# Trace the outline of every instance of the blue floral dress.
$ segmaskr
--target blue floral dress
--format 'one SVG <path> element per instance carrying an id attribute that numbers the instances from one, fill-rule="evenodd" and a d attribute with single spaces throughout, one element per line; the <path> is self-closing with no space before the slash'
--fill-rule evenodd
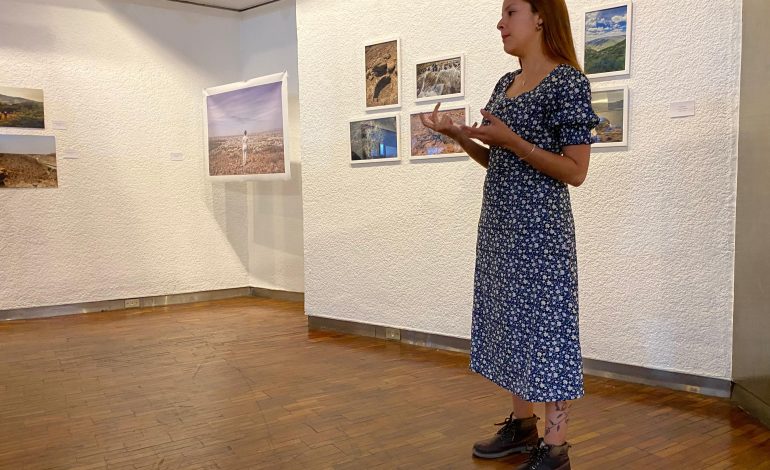
<path id="1" fill-rule="evenodd" d="M 582 360 L 579 338 L 578 305 L 578 277 L 573 216 L 567 184 L 547 176 L 521 160 L 509 150 L 492 146 L 490 151 L 478 232 L 471 339 L 471 369 L 527 401 L 546 402 L 576 399 L 584 395 Z M 591 107 L 590 83 L 582 72 L 563 63 L 556 67 L 535 89 L 510 99 L 505 93 L 521 70 L 506 74 L 499 81 L 486 108 L 525 140 L 558 155 L 564 146 L 591 143 L 591 131 L 599 122 Z"/>

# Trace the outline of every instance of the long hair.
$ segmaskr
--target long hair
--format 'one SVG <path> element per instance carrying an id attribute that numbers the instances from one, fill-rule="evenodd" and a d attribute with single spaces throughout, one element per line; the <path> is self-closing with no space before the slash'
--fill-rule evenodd
<path id="1" fill-rule="evenodd" d="M 558 62 L 567 64 L 579 70 L 582 70 L 578 62 L 575 50 L 568 10 L 564 0 L 523 0 L 529 3 L 533 12 L 538 13 L 543 21 L 543 41 L 546 54 L 552 59 Z"/>

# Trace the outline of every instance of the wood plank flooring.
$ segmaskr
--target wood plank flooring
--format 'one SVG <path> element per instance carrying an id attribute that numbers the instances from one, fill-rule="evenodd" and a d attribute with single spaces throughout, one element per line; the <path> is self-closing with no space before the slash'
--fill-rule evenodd
<path id="1" fill-rule="evenodd" d="M 524 460 L 521 456 L 499 461 L 483 461 L 471 458 L 472 442 L 492 434 L 510 409 L 510 398 L 503 390 L 467 370 L 467 356 L 378 340 L 325 332 L 308 332 L 302 304 L 253 298 L 238 299 L 168 307 L 0 323 L 0 469 L 9 469 L 449 469 L 502 469 Z M 574 469 L 770 469 L 770 430 L 725 400 L 588 376 L 586 380 L 587 396 L 573 403 L 569 442 Z"/>

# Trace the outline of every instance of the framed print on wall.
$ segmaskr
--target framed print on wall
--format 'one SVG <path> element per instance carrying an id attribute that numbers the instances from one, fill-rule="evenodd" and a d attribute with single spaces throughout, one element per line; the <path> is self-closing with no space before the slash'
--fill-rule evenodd
<path id="1" fill-rule="evenodd" d="M 400 107 L 401 86 L 400 81 L 400 46 L 398 37 L 365 45 L 364 49 L 365 81 L 365 110 L 380 110 L 396 108 Z"/>
<path id="2" fill-rule="evenodd" d="M 350 160 L 351 164 L 372 163 L 400 160 L 400 138 L 399 131 L 400 122 L 398 113 L 373 117 L 369 117 L 351 120 L 349 124 L 349 138 Z"/>
<path id="3" fill-rule="evenodd" d="M 213 179 L 228 180 L 266 179 L 289 179 L 290 168 L 287 133 L 288 125 L 287 73 L 283 72 L 242 82 L 205 89 L 204 128 L 206 147 L 206 164 L 208 176 Z"/>
<path id="4" fill-rule="evenodd" d="M 433 110 L 428 109 L 410 114 L 410 160 L 422 160 L 446 157 L 465 157 L 468 155 L 455 140 L 434 131 L 424 126 L 420 118 L 422 114 L 431 114 Z M 456 124 L 463 124 L 468 125 L 469 117 L 469 107 L 465 105 L 443 108 L 438 111 L 439 118 L 447 116 Z"/>
<path id="5" fill-rule="evenodd" d="M 628 115 L 629 111 L 628 100 L 628 90 L 626 86 L 592 90 L 592 107 L 601 120 L 596 128 L 592 130 L 592 147 L 624 147 L 628 145 Z"/>
<path id="6" fill-rule="evenodd" d="M 583 68 L 587 78 L 601 78 L 629 74 L 630 60 L 632 3 L 628 1 L 594 8 L 584 12 Z"/>
<path id="7" fill-rule="evenodd" d="M 55 136 L 9 135 L 0 135 L 0 189 L 5 188 L 58 188 L 58 183 Z"/>
<path id="8" fill-rule="evenodd" d="M 37 128 L 41 129 L 45 127 L 44 120 L 44 101 L 42 89 L 36 89 L 9 87 L 0 86 L 0 127 Z"/>
<path id="9" fill-rule="evenodd" d="M 457 54 L 419 62 L 415 65 L 416 103 L 453 98 L 464 97 L 465 91 L 465 63 L 464 54 Z"/>

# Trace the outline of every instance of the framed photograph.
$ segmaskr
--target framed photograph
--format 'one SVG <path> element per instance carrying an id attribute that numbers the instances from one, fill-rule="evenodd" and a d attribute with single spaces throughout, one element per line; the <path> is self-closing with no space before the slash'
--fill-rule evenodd
<path id="1" fill-rule="evenodd" d="M 424 126 L 420 118 L 422 114 L 431 114 L 433 110 L 428 109 L 410 114 L 410 160 L 434 159 L 444 157 L 464 157 L 468 155 L 457 142 Z M 448 116 L 456 124 L 463 124 L 468 125 L 469 117 L 469 107 L 465 105 L 439 109 L 439 117 Z"/>
<path id="2" fill-rule="evenodd" d="M 464 54 L 458 54 L 416 63 L 416 102 L 422 102 L 464 97 L 465 91 L 465 63 Z"/>
<path id="3" fill-rule="evenodd" d="M 365 110 L 380 110 L 396 108 L 400 107 L 401 86 L 400 81 L 400 46 L 398 37 L 365 45 L 364 50 L 365 78 Z"/>
<path id="4" fill-rule="evenodd" d="M 349 143 L 351 164 L 374 163 L 400 159 L 400 124 L 399 115 L 394 114 L 351 120 L 349 124 Z"/>
<path id="5" fill-rule="evenodd" d="M 584 27 L 583 62 L 584 72 L 588 78 L 601 78 L 629 74 L 632 14 L 632 3 L 628 1 L 608 5 L 584 11 Z"/>
<path id="6" fill-rule="evenodd" d="M 212 179 L 229 180 L 270 179 L 289 179 L 290 169 L 287 133 L 288 127 L 287 73 L 284 72 L 247 81 L 205 89 L 204 125 L 207 175 Z"/>
<path id="7" fill-rule="evenodd" d="M 44 101 L 42 89 L 37 89 L 6 87 L 0 86 L 0 127 L 37 128 L 45 128 L 44 119 Z"/>
<path id="8" fill-rule="evenodd" d="M 628 87 L 620 87 L 592 90 L 592 106 L 596 114 L 600 117 L 600 121 L 596 128 L 592 130 L 592 147 L 624 147 L 628 145 Z"/>
<path id="9" fill-rule="evenodd" d="M 0 135 L 0 189 L 9 188 L 58 188 L 56 149 L 55 137 L 51 136 L 7 135 Z"/>

